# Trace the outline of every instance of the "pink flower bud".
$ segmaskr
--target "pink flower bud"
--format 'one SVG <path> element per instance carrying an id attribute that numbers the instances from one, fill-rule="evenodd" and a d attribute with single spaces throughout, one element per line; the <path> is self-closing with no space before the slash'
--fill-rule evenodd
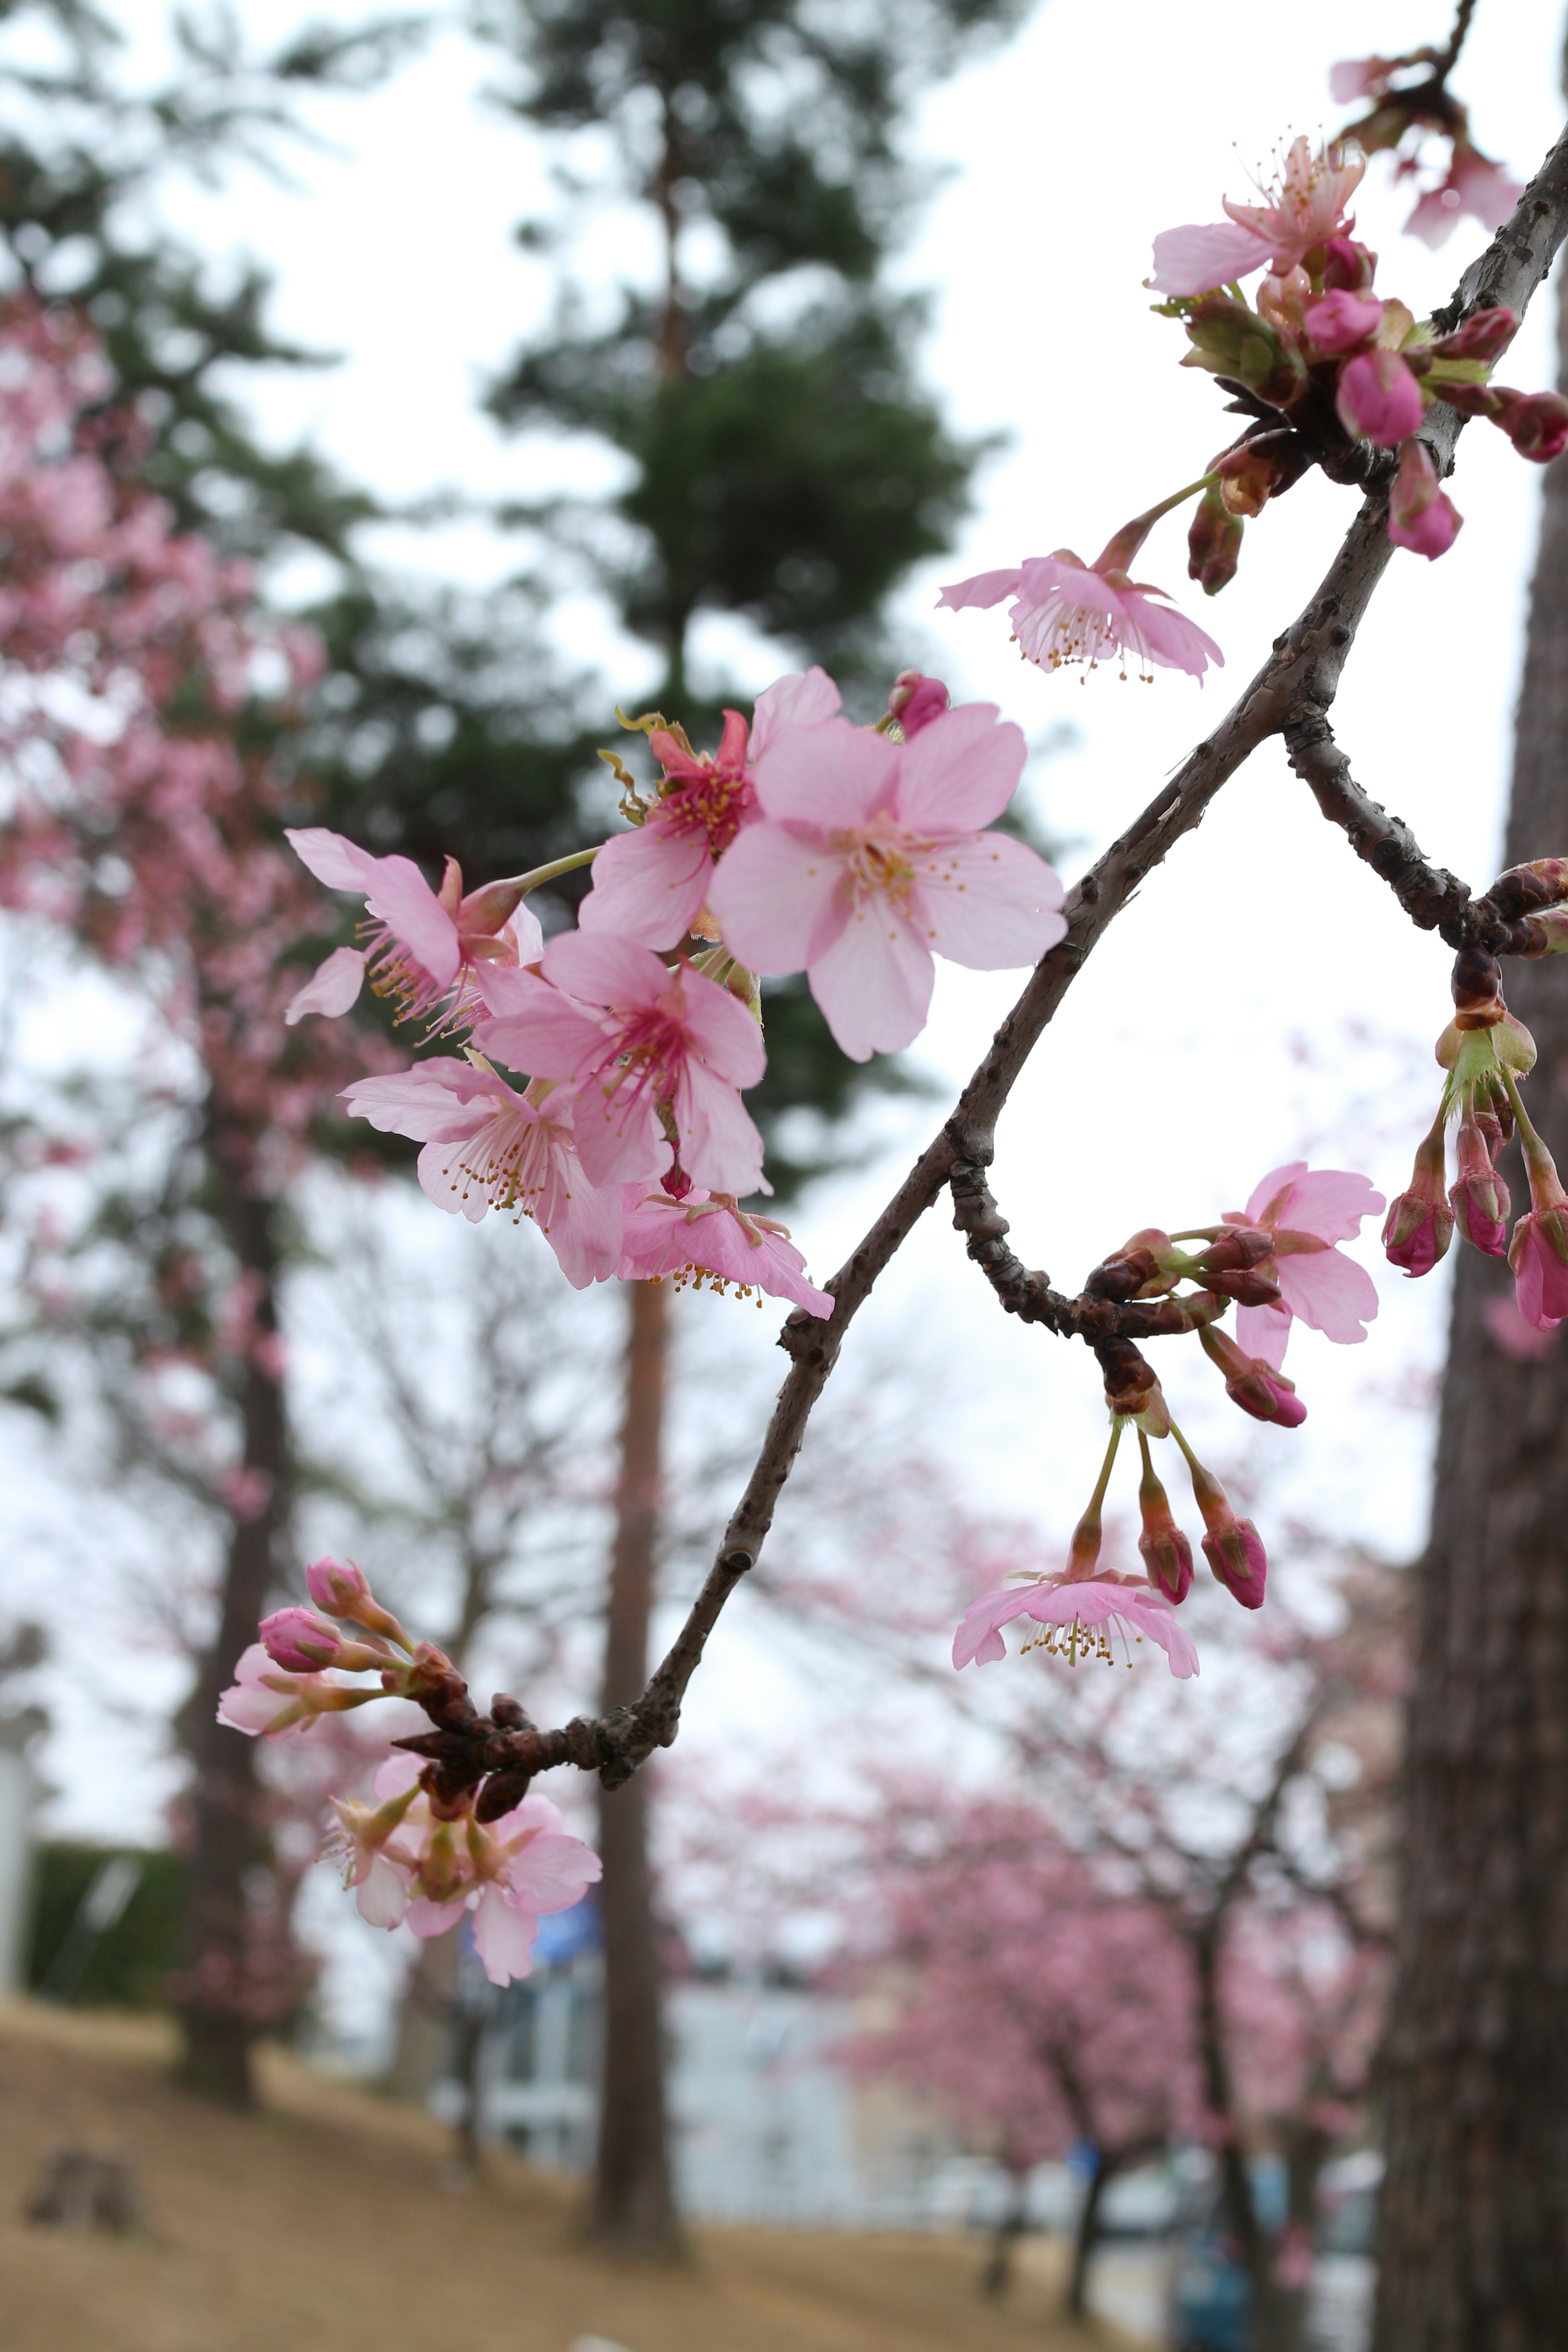
<path id="1" fill-rule="evenodd" d="M 1325 257 L 1321 277 L 1327 292 L 1345 291 L 1361 293 L 1370 287 L 1375 275 L 1376 257 L 1362 243 L 1346 236 L 1329 240 L 1323 249 Z"/>
<path id="2" fill-rule="evenodd" d="M 1524 1320 L 1538 1330 L 1549 1330 L 1568 1318 L 1568 1212 L 1559 1206 L 1529 1212 L 1517 1222 L 1509 1251 L 1509 1264 L 1515 1276 L 1517 1306 Z"/>
<path id="3" fill-rule="evenodd" d="M 911 740 L 920 730 L 949 709 L 949 691 L 942 682 L 914 670 L 900 673 L 889 697 L 889 711 L 900 723 L 906 740 Z"/>
<path id="4" fill-rule="evenodd" d="M 1297 1427 L 1307 1418 L 1306 1408 L 1296 1394 L 1293 1381 L 1262 1360 L 1247 1356 L 1228 1335 L 1205 1325 L 1200 1331 L 1200 1345 L 1225 1374 L 1226 1395 L 1242 1410 L 1259 1421 Z"/>
<path id="5" fill-rule="evenodd" d="M 1517 327 L 1516 314 L 1509 308 L 1500 307 L 1476 312 L 1452 333 L 1440 338 L 1429 347 L 1435 359 L 1477 361 L 1491 365 L 1511 341 Z"/>
<path id="6" fill-rule="evenodd" d="M 1393 1201 L 1383 1231 L 1383 1244 L 1388 1260 L 1415 1279 L 1429 1272 L 1446 1253 L 1452 1236 L 1456 1216 L 1445 1194 L 1444 1119 L 1441 1115 L 1418 1150 L 1409 1189 Z"/>
<path id="7" fill-rule="evenodd" d="M 370 1600 L 370 1589 L 362 1570 L 355 1564 L 341 1562 L 328 1556 L 307 1567 L 306 1579 L 310 1596 L 321 1607 L 341 1616 L 351 1616 L 355 1602 Z"/>
<path id="8" fill-rule="evenodd" d="M 1394 543 L 1433 560 L 1448 551 L 1463 521 L 1440 488 L 1435 467 L 1424 445 L 1413 438 L 1405 440 L 1401 451 L 1399 471 L 1389 500 L 1389 535 Z"/>
<path id="9" fill-rule="evenodd" d="M 1239 516 L 1229 509 L 1217 486 L 1205 491 L 1196 508 L 1188 535 L 1189 575 L 1209 596 L 1219 593 L 1236 574 L 1245 527 Z"/>
<path id="10" fill-rule="evenodd" d="M 412 1645 L 396 1619 L 376 1602 L 363 1571 L 353 1562 L 343 1562 L 328 1556 L 307 1567 L 307 1584 L 312 1599 L 322 1608 L 394 1643 L 407 1651 Z"/>
<path id="11" fill-rule="evenodd" d="M 1383 324 L 1384 310 L 1382 302 L 1346 289 L 1339 289 L 1327 293 L 1306 309 L 1304 325 L 1319 351 L 1330 355 L 1348 354 L 1372 341 Z"/>
<path id="12" fill-rule="evenodd" d="M 345 1645 L 336 1628 L 312 1611 L 292 1605 L 274 1612 L 261 1622 L 258 1630 L 262 1643 L 272 1661 L 289 1673 L 310 1674 L 334 1664 Z"/>
<path id="13" fill-rule="evenodd" d="M 1252 1521 L 1233 1516 L 1222 1531 L 1205 1533 L 1201 1545 L 1214 1575 L 1239 1603 L 1251 1610 L 1263 1606 L 1268 1562 L 1265 1548 Z"/>
<path id="14" fill-rule="evenodd" d="M 1144 1470 L 1139 1492 L 1142 1529 L 1138 1545 L 1151 1581 L 1173 1605 L 1180 1605 L 1190 1591 L 1194 1571 L 1189 1539 L 1174 1520 L 1166 1493 L 1153 1470 L 1147 1438 L 1140 1433 Z"/>
<path id="15" fill-rule="evenodd" d="M 1421 387 L 1399 353 L 1375 348 L 1350 359 L 1340 370 L 1335 405 L 1341 422 L 1352 440 L 1368 438 L 1380 446 L 1394 447 L 1415 431 L 1425 412 Z"/>
<path id="16" fill-rule="evenodd" d="M 1545 392 L 1518 397 L 1508 403 L 1495 420 L 1507 435 L 1518 454 L 1542 465 L 1554 460 L 1568 446 L 1568 401 L 1555 392 Z"/>
<path id="17" fill-rule="evenodd" d="M 1463 1238 L 1486 1255 L 1501 1257 L 1507 1246 L 1506 1226 L 1511 1203 L 1506 1183 L 1495 1169 L 1488 1144 L 1478 1122 L 1468 1113 L 1460 1122 L 1458 1139 L 1458 1180 L 1448 1196 Z"/>

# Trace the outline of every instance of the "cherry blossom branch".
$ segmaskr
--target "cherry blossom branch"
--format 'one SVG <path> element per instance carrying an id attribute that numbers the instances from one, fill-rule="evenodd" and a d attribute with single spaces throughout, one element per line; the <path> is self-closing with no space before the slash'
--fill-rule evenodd
<path id="1" fill-rule="evenodd" d="M 1477 947 L 1495 956 L 1542 953 L 1540 927 L 1520 908 L 1518 877 L 1505 875 L 1482 897 L 1472 898 L 1468 885 L 1447 869 L 1431 864 L 1406 823 L 1373 800 L 1352 778 L 1348 757 L 1338 746 L 1325 714 L 1310 709 L 1290 719 L 1282 730 L 1290 767 L 1312 792 L 1324 816 L 1342 828 L 1357 856 L 1384 880 L 1416 928 L 1436 931 L 1456 951 Z"/>
<path id="2" fill-rule="evenodd" d="M 1067 896 L 1065 937 L 1040 961 L 944 1125 L 827 1288 L 837 1304 L 826 1321 L 798 1311 L 787 1319 L 779 1341 L 793 1359 L 752 1474 L 718 1546 L 714 1562 L 673 1645 L 634 1706 L 542 1733 L 513 1701 L 500 1700 L 480 1718 L 463 1692 L 444 1721 L 426 1699 L 438 1730 L 407 1745 L 438 1761 L 457 1789 L 495 1773 L 479 1803 L 485 1812 L 517 1801 L 532 1774 L 570 1762 L 617 1787 L 676 1735 L 685 1692 L 728 1599 L 759 1556 L 814 1408 L 836 1365 L 847 1327 L 910 1232 L 957 1174 L 958 1223 L 973 1215 L 977 1259 L 1003 1294 L 1040 1311 L 1030 1318 L 1091 1335 L 1083 1303 L 1063 1300 L 997 1247 L 1004 1228 L 984 1184 L 998 1118 L 1026 1063 L 1092 950 L 1143 880 L 1199 823 L 1222 787 L 1263 741 L 1286 732 L 1361 827 L 1370 852 L 1377 847 L 1347 775 L 1333 768 L 1326 717 L 1363 616 L 1393 553 L 1385 508 L 1395 463 L 1386 455 L 1368 469 L 1369 493 L 1318 590 L 1216 728 Z M 1553 146 L 1506 225 L 1466 273 L 1438 327 L 1447 333 L 1475 310 L 1503 305 L 1521 315 L 1568 229 L 1568 131 Z M 1440 474 L 1451 471 L 1461 415 L 1435 402 L 1420 428 Z M 1390 838 L 1412 876 L 1420 854 L 1396 820 L 1383 819 Z M 1097 1314 L 1116 1322 L 1130 1307 L 1095 1301 Z M 1455 895 L 1437 883 L 1438 928 Z"/>

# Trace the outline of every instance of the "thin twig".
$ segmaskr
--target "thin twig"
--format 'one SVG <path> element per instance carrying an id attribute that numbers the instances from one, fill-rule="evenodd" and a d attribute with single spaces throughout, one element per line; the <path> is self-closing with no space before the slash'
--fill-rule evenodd
<path id="1" fill-rule="evenodd" d="M 963 1162 L 983 1171 L 993 1157 L 995 1125 L 1019 1074 L 1092 949 L 1147 876 L 1202 819 L 1215 795 L 1252 752 L 1269 737 L 1325 719 L 1365 608 L 1393 554 L 1385 520 L 1392 461 L 1377 466 L 1373 484 L 1319 589 L 1215 730 L 1068 895 L 1066 935 L 1036 969 L 947 1120 L 844 1266 L 827 1284 L 836 1309 L 825 1322 L 797 1310 L 786 1320 L 780 1342 L 793 1359 L 749 1481 L 721 1539 L 714 1562 L 675 1642 L 636 1705 L 593 1722 L 579 1717 L 560 1731 L 501 1730 L 492 1717 L 430 1736 L 494 1758 L 484 1769 L 507 1772 L 507 1781 L 480 1799 L 481 1810 L 516 1796 L 531 1773 L 568 1762 L 597 1771 L 605 1786 L 623 1784 L 656 1748 L 674 1741 L 685 1692 L 730 1594 L 757 1559 L 815 1405 L 836 1365 L 847 1328 L 887 1265 Z M 1568 229 L 1568 131 L 1553 146 L 1509 220 L 1462 278 L 1452 304 L 1436 317 L 1440 331 L 1449 331 L 1473 310 L 1504 304 L 1522 315 Z M 1449 473 L 1463 417 L 1434 403 L 1421 428 L 1441 475 Z M 433 1744 L 400 1742 L 432 1755 Z"/>

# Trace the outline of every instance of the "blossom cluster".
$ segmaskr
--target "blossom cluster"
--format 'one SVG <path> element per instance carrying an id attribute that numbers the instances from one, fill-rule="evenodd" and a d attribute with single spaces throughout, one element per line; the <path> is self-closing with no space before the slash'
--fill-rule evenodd
<path id="1" fill-rule="evenodd" d="M 627 795 L 632 827 L 588 853 L 594 877 L 576 928 L 546 940 L 525 898 L 558 866 L 466 891 L 454 860 L 437 891 L 408 858 L 375 856 L 321 827 L 290 832 L 292 846 L 321 882 L 364 897 L 363 945 L 336 949 L 291 1003 L 288 1018 L 347 1013 L 366 980 L 434 1038 L 465 1045 L 344 1090 L 352 1115 L 420 1142 L 419 1182 L 437 1205 L 478 1220 L 491 1207 L 535 1221 L 576 1287 L 608 1279 L 664 1279 L 781 1296 L 819 1318 L 832 1314 L 833 1297 L 812 1285 L 784 1226 L 741 1202 L 766 1190 L 762 1138 L 742 1098 L 766 1067 L 759 977 L 804 971 L 836 1040 L 853 1059 L 907 1046 L 924 1026 L 938 954 L 975 970 L 1033 964 L 1064 932 L 1062 884 L 1043 857 L 992 825 L 1015 794 L 1026 754 L 1023 733 L 985 703 L 951 709 L 941 682 L 905 674 L 879 728 L 851 726 L 833 681 L 816 668 L 781 680 L 759 697 L 751 721 L 730 710 L 716 753 L 697 754 L 683 730 L 656 716 L 640 722 L 661 772 L 653 796 Z"/>
<path id="2" fill-rule="evenodd" d="M 374 1774 L 374 1803 L 333 1797 L 334 1829 L 327 1849 L 341 1864 L 366 1922 L 388 1931 L 403 1924 L 423 1938 L 441 1934 L 468 1915 L 476 1952 L 492 1982 L 501 1985 L 528 1974 L 540 1916 L 573 1906 L 602 1874 L 598 1857 L 565 1826 L 553 1803 L 531 1792 L 486 1819 L 480 1800 L 485 1782 L 454 1793 L 442 1789 L 438 1771 L 413 1753 L 394 1749 Z M 357 1566 L 326 1558 L 310 1566 L 307 1583 L 316 1608 L 288 1607 L 262 1621 L 259 1639 L 238 1660 L 236 1682 L 219 1698 L 218 1720 L 247 1735 L 278 1739 L 306 1731 L 321 1719 L 389 1695 L 434 1704 L 448 1712 L 467 1698 L 449 1660 L 431 1643 L 413 1642 L 374 1595 Z M 363 1638 L 344 1635 L 332 1616 L 351 1623 Z M 344 1676 L 374 1675 L 375 1684 L 354 1683 Z"/>
<path id="3" fill-rule="evenodd" d="M 1364 156 L 1339 144 L 1316 149 L 1299 136 L 1282 156 L 1276 182 L 1252 205 L 1225 199 L 1223 222 L 1173 227 L 1154 236 L 1152 289 L 1164 297 L 1157 310 L 1184 322 L 1191 347 L 1181 364 L 1212 373 L 1247 424 L 1196 479 L 1122 526 L 1090 563 L 1066 549 L 947 584 L 938 601 L 952 611 L 1004 604 L 1022 656 L 1047 669 L 1134 660 L 1146 679 L 1160 667 L 1202 677 L 1222 651 L 1159 587 L 1130 576 L 1142 542 L 1163 515 L 1196 498 L 1188 542 L 1188 575 L 1213 596 L 1235 577 L 1246 523 L 1316 465 L 1342 481 L 1378 478 L 1373 452 L 1398 453 L 1387 492 L 1388 531 L 1396 545 L 1433 560 L 1448 550 L 1461 524 L 1420 428 L 1433 402 L 1494 423 L 1521 457 L 1543 465 L 1568 448 L 1568 401 L 1554 392 L 1524 393 L 1491 382 L 1491 369 L 1515 333 L 1515 313 L 1501 306 L 1476 312 L 1446 334 L 1398 299 L 1373 292 L 1378 257 L 1356 238 L 1350 204 L 1365 169 Z M 1465 206 L 1494 226 L 1517 200 L 1518 188 L 1457 135 L 1451 177 L 1417 207 L 1419 234 Z M 1393 144 L 1419 119 L 1373 72 L 1413 62 L 1363 60 L 1353 89 L 1387 101 L 1374 143 Z M 1240 282 L 1262 272 L 1250 301 Z"/>
<path id="4" fill-rule="evenodd" d="M 1534 1040 L 1503 1003 L 1500 968 L 1489 954 L 1470 950 L 1457 958 L 1453 984 L 1457 1015 L 1437 1039 L 1435 1054 L 1445 1076 L 1435 1122 L 1417 1150 L 1410 1184 L 1392 1203 L 1383 1234 L 1385 1255 L 1413 1279 L 1425 1275 L 1442 1258 L 1456 1233 L 1485 1255 L 1509 1258 L 1520 1317 L 1532 1332 L 1548 1333 L 1568 1318 L 1568 1199 L 1549 1150 L 1529 1118 L 1519 1089 L 1537 1059 Z M 1568 861 L 1543 858 L 1502 877 L 1493 892 L 1524 894 L 1543 911 L 1530 917 L 1538 956 L 1568 948 Z M 1525 1165 L 1531 1203 L 1509 1230 L 1511 1195 L 1496 1162 L 1517 1129 Z M 1447 1129 L 1456 1128 L 1456 1181 L 1446 1189 Z"/>
<path id="5" fill-rule="evenodd" d="M 1484 155 L 1470 138 L 1468 111 L 1447 89 L 1444 68 L 1451 60 L 1426 46 L 1392 59 L 1376 56 L 1339 61 L 1330 72 L 1331 95 L 1341 104 L 1368 101 L 1368 111 L 1344 127 L 1339 138 L 1369 156 L 1383 151 L 1396 155 L 1396 176 L 1407 180 L 1420 175 L 1426 135 L 1433 132 L 1448 142 L 1449 151 L 1443 176 L 1423 190 L 1404 228 L 1435 248 L 1445 242 L 1462 215 L 1469 215 L 1491 232 L 1506 221 L 1524 191 L 1501 165 Z"/>
<path id="6" fill-rule="evenodd" d="M 1247 1609 L 1262 1607 L 1268 1559 L 1253 1521 L 1237 1515 L 1219 1480 L 1202 1464 L 1171 1414 L 1159 1382 L 1134 1348 L 1102 1351 L 1111 1419 L 1110 1440 L 1090 1502 L 1073 1532 L 1065 1570 L 986 1591 L 971 1602 L 954 1636 L 953 1665 L 999 1661 L 1006 1653 L 1001 1628 L 1022 1618 L 1037 1628 L 1023 1643 L 1075 1664 L 1088 1658 L 1111 1664 L 1118 1637 L 1130 1665 L 1131 1644 L 1148 1640 L 1165 1651 L 1173 1675 L 1187 1679 L 1200 1671 L 1195 1645 L 1173 1616 L 1194 1581 L 1192 1549 L 1153 1466 L 1150 1440 L 1173 1439 L 1184 1460 L 1205 1529 L 1201 1545 L 1215 1578 Z M 1229 1400 L 1254 1418 L 1291 1429 L 1305 1421 L 1306 1408 L 1282 1367 L 1292 1323 L 1299 1319 L 1340 1345 L 1362 1342 L 1379 1303 L 1371 1277 L 1338 1246 L 1384 1204 L 1363 1175 L 1293 1163 L 1274 1170 L 1257 1185 L 1243 1211 L 1174 1236 L 1152 1227 L 1137 1234 L 1090 1278 L 1096 1295 L 1123 1301 L 1168 1299 L 1181 1307 L 1181 1319 L 1163 1328 L 1195 1329 L 1205 1354 L 1221 1372 Z M 1136 1431 L 1140 1452 L 1141 1576 L 1102 1568 L 1102 1508 L 1120 1445 L 1127 1428 Z M 1237 1307 L 1236 1339 L 1215 1328 L 1232 1302 Z M 1183 1280 L 1202 1285 L 1195 1292 L 1177 1293 Z"/>

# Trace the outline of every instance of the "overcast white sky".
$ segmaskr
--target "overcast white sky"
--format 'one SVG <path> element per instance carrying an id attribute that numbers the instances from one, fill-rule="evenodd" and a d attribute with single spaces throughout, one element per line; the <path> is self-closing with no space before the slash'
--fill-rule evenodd
<path id="1" fill-rule="evenodd" d="M 994 698 L 1038 741 L 1069 719 L 1077 747 L 1043 766 L 1037 788 L 1071 876 L 1087 865 L 1220 713 L 1322 574 L 1353 501 L 1315 476 L 1249 530 L 1239 579 L 1199 616 L 1226 648 L 1226 669 L 1205 686 L 1163 672 L 1152 686 L 1047 677 L 1018 663 L 1000 614 L 934 615 L 937 582 L 1067 544 L 1092 557 L 1117 524 L 1193 476 L 1229 433 L 1208 378 L 1176 367 L 1185 342 L 1141 287 L 1160 227 L 1208 218 L 1291 131 L 1333 125 L 1325 77 L 1333 59 L 1444 37 L 1447 0 L 1322 0 L 1310 12 L 1130 0 L 1112 13 L 1045 0 L 1016 41 L 935 95 L 910 132 L 937 190 L 900 271 L 937 296 L 923 365 L 963 432 L 1006 432 L 959 550 L 913 580 L 900 601 L 907 658 L 941 671 L 960 698 Z M 1446 950 L 1412 930 L 1269 748 L 1256 758 L 1099 949 L 1016 1094 L 1000 1135 L 995 1183 L 1022 1255 L 1068 1286 L 1137 1225 L 1189 1226 L 1240 1203 L 1263 1171 L 1308 1150 L 1314 1164 L 1365 1167 L 1385 1193 L 1404 1182 L 1447 1006 Z M 544 155 L 532 136 L 481 102 L 493 61 L 451 35 L 376 95 L 321 109 L 337 152 L 295 156 L 291 188 L 242 172 L 216 194 L 186 190 L 168 210 L 214 252 L 248 252 L 277 273 L 276 327 L 346 355 L 335 370 L 256 387 L 257 414 L 280 442 L 302 432 L 391 499 L 456 486 L 486 499 L 594 476 L 583 452 L 502 439 L 477 409 L 485 377 L 548 312 L 552 278 L 510 234 L 544 199 Z M 1408 818 L 1429 852 L 1480 887 L 1494 867 L 1538 482 L 1498 434 L 1469 429 L 1452 490 L 1467 527 L 1440 565 L 1397 555 L 1346 675 L 1335 722 L 1363 783 Z M 1429 1436 L 1408 1398 L 1440 1358 L 1445 1287 L 1388 1279 L 1370 1233 L 1360 1254 L 1379 1276 L 1384 1309 L 1363 1350 L 1297 1337 L 1289 1363 L 1311 1407 L 1301 1432 L 1250 1438 L 1191 1349 L 1160 1354 L 1173 1403 L 1217 1455 L 1265 1453 L 1279 1467 L 1278 1502 L 1400 1555 L 1420 1541 Z M 1089 1359 L 1001 1317 L 940 1213 L 919 1231 L 861 1320 L 868 1345 L 915 1328 L 947 1359 L 942 1440 L 984 1496 L 1068 1528 L 1091 1484 L 1104 1416 Z M 1480 143 L 1526 177 L 1559 127 L 1556 9 L 1536 0 L 1483 0 L 1458 82 Z M 886 1111 L 876 1164 L 822 1191 L 796 1222 L 815 1271 L 832 1270 L 943 1111 L 940 1102 Z M 1398 233 L 1411 196 L 1389 192 L 1384 163 L 1368 173 L 1359 228 L 1383 256 L 1378 289 L 1429 310 L 1484 239 L 1467 223 L 1436 257 Z M 967 1074 L 1019 982 L 942 969 L 921 1057 L 949 1090 Z M 506 573 L 516 550 L 479 522 L 375 534 L 379 556 L 439 576 L 479 583 Z M 571 651 L 607 659 L 605 710 L 647 686 L 650 663 L 576 598 L 553 617 Z M 63 1819 L 105 1828 L 115 1806 L 101 1742 L 58 1749 Z M 777 1684 L 742 1629 L 748 1675 L 700 1676 L 689 1721 L 700 1739 Z M 639 222 L 606 216 L 584 263 L 600 293 L 653 260 Z M 1195 612 L 1179 515 L 1154 534 L 1139 566 Z M 1532 314 L 1504 371 L 1528 389 L 1550 382 L 1543 317 Z M 759 688 L 773 670 L 743 632 L 714 629 L 706 648 Z M 778 1366 L 767 1318 L 747 1318 L 759 1392 Z M 293 12 L 249 5 L 252 26 L 275 39 Z M 692 1334 L 731 1307 L 686 1300 Z M 132 15 L 149 40 L 163 12 L 138 0 Z"/>

